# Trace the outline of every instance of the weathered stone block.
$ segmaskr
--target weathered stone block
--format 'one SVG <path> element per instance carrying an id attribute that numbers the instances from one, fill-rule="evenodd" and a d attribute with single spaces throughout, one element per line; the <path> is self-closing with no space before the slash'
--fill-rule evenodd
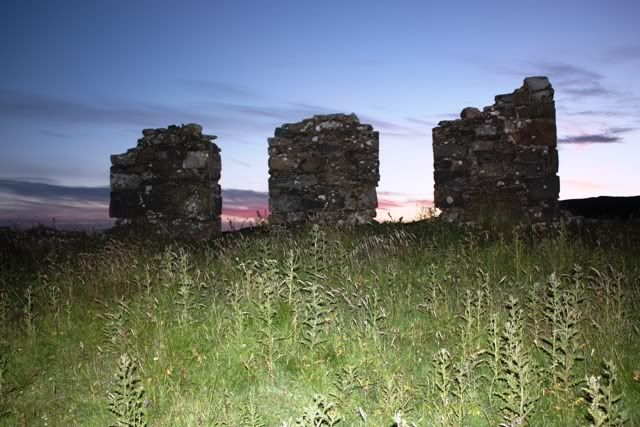
<path id="1" fill-rule="evenodd" d="M 527 183 L 529 191 L 529 199 L 532 201 L 537 201 L 549 199 L 557 200 L 559 194 L 560 188 L 559 178 L 556 176 L 547 176 L 545 177 L 529 179 L 528 178 Z"/>
<path id="2" fill-rule="evenodd" d="M 494 151 L 495 149 L 495 141 L 475 141 L 477 142 L 473 142 L 471 146 L 473 151 L 477 152 L 480 151 Z"/>
<path id="3" fill-rule="evenodd" d="M 505 172 L 505 168 L 503 164 L 499 162 L 492 162 L 490 163 L 483 163 L 479 164 L 478 169 L 478 175 L 481 177 L 490 177 L 492 178 L 504 176 Z"/>
<path id="4" fill-rule="evenodd" d="M 116 191 L 137 190 L 140 186 L 142 181 L 140 176 L 135 174 L 119 173 L 113 173 L 110 177 L 110 184 L 112 191 Z"/>
<path id="5" fill-rule="evenodd" d="M 210 153 L 207 151 L 191 151 L 193 152 L 188 152 L 186 156 L 183 161 L 182 167 L 186 169 L 197 169 L 204 168 L 208 165 L 210 158 L 209 159 Z"/>
<path id="6" fill-rule="evenodd" d="M 478 136 L 494 136 L 498 134 L 498 131 L 496 127 L 491 125 L 482 125 L 475 128 L 475 134 Z"/>
<path id="7" fill-rule="evenodd" d="M 536 145 L 555 146 L 557 143 L 557 138 L 555 121 L 548 119 L 527 119 L 520 125 L 513 136 L 513 140 L 516 145 Z"/>
<path id="8" fill-rule="evenodd" d="M 434 203 L 442 209 L 457 207 L 461 207 L 464 205 L 463 193 L 447 189 L 439 189 L 434 192 Z"/>
<path id="9" fill-rule="evenodd" d="M 441 158 L 450 158 L 457 159 L 466 157 L 468 150 L 468 146 L 459 144 L 447 143 L 442 144 L 434 145 L 433 149 L 434 151 L 434 157 Z"/>
<path id="10" fill-rule="evenodd" d="M 138 191 L 132 190 L 119 190 L 111 192 L 111 199 L 109 209 L 109 213 L 110 217 L 123 218 L 142 217 L 145 212 L 145 207 L 140 202 L 138 198 Z"/>

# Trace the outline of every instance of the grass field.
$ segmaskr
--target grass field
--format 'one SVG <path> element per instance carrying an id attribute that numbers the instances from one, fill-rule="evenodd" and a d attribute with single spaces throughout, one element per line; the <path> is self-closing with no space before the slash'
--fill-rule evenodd
<path id="1" fill-rule="evenodd" d="M 231 233 L 212 243 L 193 245 L 101 237 L 80 239 L 38 238 L 12 234 L 5 238 L 0 255 L 0 426 L 52 426 L 286 426 L 509 426 L 640 425 L 640 225 L 608 224 L 594 230 L 569 231 L 562 226 L 552 237 L 521 236 L 513 232 L 464 232 L 433 220 L 410 224 L 387 224 L 340 230 L 315 226 L 299 230 L 265 229 Z"/>

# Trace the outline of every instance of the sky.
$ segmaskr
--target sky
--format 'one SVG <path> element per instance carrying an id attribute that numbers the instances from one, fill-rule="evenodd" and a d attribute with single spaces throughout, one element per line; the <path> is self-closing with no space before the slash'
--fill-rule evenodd
<path id="1" fill-rule="evenodd" d="M 299 121 L 316 114 L 353 112 L 380 132 L 379 218 L 411 218 L 433 199 L 431 130 L 440 120 L 455 119 L 464 107 L 492 105 L 495 94 L 509 93 L 519 87 L 526 76 L 547 75 L 555 89 L 560 165 L 561 199 L 608 195 L 640 195 L 637 165 L 640 154 L 640 4 L 637 0 L 489 1 L 406 1 L 202 0 L 108 0 L 7 0 L 0 5 L 0 222 L 45 222 L 108 223 L 109 156 L 135 146 L 142 129 L 194 122 L 202 125 L 206 133 L 219 136 L 215 142 L 222 150 L 223 213 L 229 218 L 255 217 L 255 211 L 265 209 L 268 196 L 267 138 L 283 123 Z"/>

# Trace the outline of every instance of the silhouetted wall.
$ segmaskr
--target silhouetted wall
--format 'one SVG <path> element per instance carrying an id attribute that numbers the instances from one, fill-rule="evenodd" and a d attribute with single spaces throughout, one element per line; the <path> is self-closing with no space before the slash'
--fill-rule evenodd
<path id="1" fill-rule="evenodd" d="M 524 85 L 512 93 L 495 96 L 495 104 L 481 111 L 469 107 L 462 110 L 461 119 L 440 122 L 433 130 L 434 176 L 435 187 L 434 191 L 435 205 L 442 210 L 446 219 L 457 222 L 473 222 L 497 219 L 531 223 L 546 222 L 554 218 L 557 212 L 559 190 L 557 142 L 555 115 L 554 90 L 546 77 L 529 77 L 524 80 Z"/>
<path id="2" fill-rule="evenodd" d="M 202 127 L 196 124 L 156 129 L 145 129 L 135 148 L 129 149 L 125 154 L 111 155 L 111 191 L 110 216 L 117 218 L 116 227 L 130 227 L 159 234 L 170 238 L 205 239 L 218 235 L 221 230 L 221 190 L 218 184 L 221 168 L 220 149 L 212 142 L 216 137 L 202 134 Z"/>
<path id="3" fill-rule="evenodd" d="M 376 216 L 377 200 L 376 188 L 379 180 L 379 135 L 371 125 L 361 124 L 356 115 L 333 114 L 315 116 L 297 123 L 283 125 L 275 130 L 275 136 L 269 139 L 269 192 L 270 224 L 293 224 L 311 221 L 321 223 L 338 224 L 360 224 L 369 222 Z"/>

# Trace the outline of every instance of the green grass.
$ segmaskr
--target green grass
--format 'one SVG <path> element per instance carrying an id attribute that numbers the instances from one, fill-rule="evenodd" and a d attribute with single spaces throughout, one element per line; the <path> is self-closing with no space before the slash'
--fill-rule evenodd
<path id="1" fill-rule="evenodd" d="M 563 228 L 551 237 L 522 236 L 509 231 L 463 232 L 434 220 L 411 224 L 387 224 L 344 230 L 314 227 L 296 230 L 268 229 L 230 234 L 210 244 L 184 244 L 94 237 L 73 241 L 31 239 L 17 234 L 5 240 L 0 256 L 0 425 L 301 426 L 397 426 L 640 425 L 640 249 L 638 224 L 614 224 L 595 230 L 569 231 Z"/>

